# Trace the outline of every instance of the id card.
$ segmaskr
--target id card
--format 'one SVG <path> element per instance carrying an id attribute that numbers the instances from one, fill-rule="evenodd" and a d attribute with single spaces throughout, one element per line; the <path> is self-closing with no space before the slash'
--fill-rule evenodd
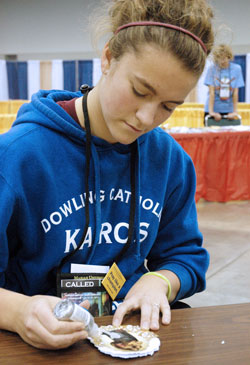
<path id="1" fill-rule="evenodd" d="M 219 95 L 221 100 L 228 100 L 230 97 L 230 80 L 227 78 L 223 78 L 220 83 L 220 91 Z"/>
<path id="2" fill-rule="evenodd" d="M 87 269 L 90 272 L 81 272 L 78 267 L 76 270 L 78 272 L 65 273 L 61 273 L 58 282 L 58 292 L 59 296 L 63 299 L 68 299 L 78 304 L 85 300 L 89 300 L 90 304 L 89 312 L 95 317 L 101 316 L 110 315 L 112 310 L 112 303 L 110 297 L 102 284 L 102 281 L 106 274 L 107 269 L 103 270 L 103 269 L 98 270 L 98 265 Z M 84 264 L 79 266 L 85 266 Z M 88 266 L 93 266 L 91 265 L 85 265 Z"/>

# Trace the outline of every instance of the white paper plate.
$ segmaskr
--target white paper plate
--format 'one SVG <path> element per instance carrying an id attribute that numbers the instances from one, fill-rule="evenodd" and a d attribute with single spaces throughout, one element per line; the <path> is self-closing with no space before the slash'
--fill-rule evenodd
<path id="1" fill-rule="evenodd" d="M 134 326 L 130 325 L 115 327 L 111 325 L 106 326 L 101 326 L 100 329 L 103 332 L 99 338 L 89 338 L 90 342 L 101 352 L 110 356 L 124 358 L 124 359 L 129 358 L 141 357 L 154 354 L 154 352 L 158 351 L 160 346 L 160 341 L 157 335 L 151 331 L 147 331 L 143 330 L 138 326 Z"/>

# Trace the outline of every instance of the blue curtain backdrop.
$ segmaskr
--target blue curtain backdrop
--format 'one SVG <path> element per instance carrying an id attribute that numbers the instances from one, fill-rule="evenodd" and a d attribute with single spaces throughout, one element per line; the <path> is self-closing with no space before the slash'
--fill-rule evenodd
<path id="1" fill-rule="evenodd" d="M 91 60 L 80 60 L 78 63 L 78 80 L 79 84 L 78 85 L 78 89 L 83 84 L 88 84 L 89 86 L 93 86 L 93 61 Z"/>
<path id="2" fill-rule="evenodd" d="M 8 62 L 6 63 L 7 67 L 8 84 L 9 92 L 9 99 L 25 99 L 25 101 L 28 97 L 27 82 L 27 62 L 6 61 Z"/>
<path id="3" fill-rule="evenodd" d="M 8 86 L 9 92 L 9 99 L 18 99 L 19 97 L 18 86 L 17 67 L 17 62 L 7 61 L 6 65 L 7 67 Z"/>
<path id="4" fill-rule="evenodd" d="M 239 89 L 239 102 L 245 102 L 245 94 L 246 78 L 246 55 L 236 55 L 234 58 L 234 62 L 240 65 L 242 70 L 244 80 L 245 84 L 245 86 L 240 88 Z"/>
<path id="5" fill-rule="evenodd" d="M 93 60 L 71 60 L 67 61 L 62 61 L 63 65 L 63 89 L 71 91 L 78 91 L 81 84 L 87 83 L 89 86 L 93 86 L 94 77 L 93 76 L 94 69 Z M 8 90 L 7 91 L 9 99 L 28 99 L 29 92 L 28 87 L 29 87 L 28 78 L 28 62 L 24 61 L 6 61 L 6 66 L 5 71 L 7 75 Z M 239 102 L 246 102 L 246 93 L 248 96 L 250 85 L 246 85 L 247 55 L 235 55 L 234 62 L 240 65 L 242 69 L 243 76 L 246 86 L 239 89 Z"/>
<path id="6" fill-rule="evenodd" d="M 72 91 L 76 91 L 76 61 L 63 61 L 63 65 L 64 81 L 64 90 Z"/>
<path id="7" fill-rule="evenodd" d="M 91 60 L 81 60 L 77 61 L 71 60 L 73 61 L 63 61 L 64 83 L 64 88 L 65 90 L 74 91 L 78 91 L 80 86 L 83 84 L 87 84 L 92 87 L 93 81 L 93 75 L 92 77 L 93 69 L 93 61 Z"/>
<path id="8" fill-rule="evenodd" d="M 18 62 L 17 65 L 18 84 L 19 92 L 19 99 L 22 99 L 27 100 L 28 98 L 28 89 L 27 66 L 27 62 Z"/>

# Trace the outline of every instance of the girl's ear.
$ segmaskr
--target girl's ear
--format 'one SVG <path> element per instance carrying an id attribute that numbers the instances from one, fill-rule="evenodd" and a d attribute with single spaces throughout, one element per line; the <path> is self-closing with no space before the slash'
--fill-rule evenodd
<path id="1" fill-rule="evenodd" d="M 101 69 L 103 74 L 107 74 L 108 71 L 110 67 L 112 56 L 109 47 L 109 43 L 107 42 L 104 47 L 102 52 L 101 61 Z"/>

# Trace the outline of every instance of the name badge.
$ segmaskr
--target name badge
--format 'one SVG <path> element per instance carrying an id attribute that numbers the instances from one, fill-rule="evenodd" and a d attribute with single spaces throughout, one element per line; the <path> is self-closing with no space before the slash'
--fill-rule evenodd
<path id="1" fill-rule="evenodd" d="M 113 300 L 114 300 L 123 286 L 126 281 L 125 277 L 123 275 L 116 264 L 114 262 L 109 271 L 104 278 L 102 282 L 103 285 L 112 299 Z"/>

